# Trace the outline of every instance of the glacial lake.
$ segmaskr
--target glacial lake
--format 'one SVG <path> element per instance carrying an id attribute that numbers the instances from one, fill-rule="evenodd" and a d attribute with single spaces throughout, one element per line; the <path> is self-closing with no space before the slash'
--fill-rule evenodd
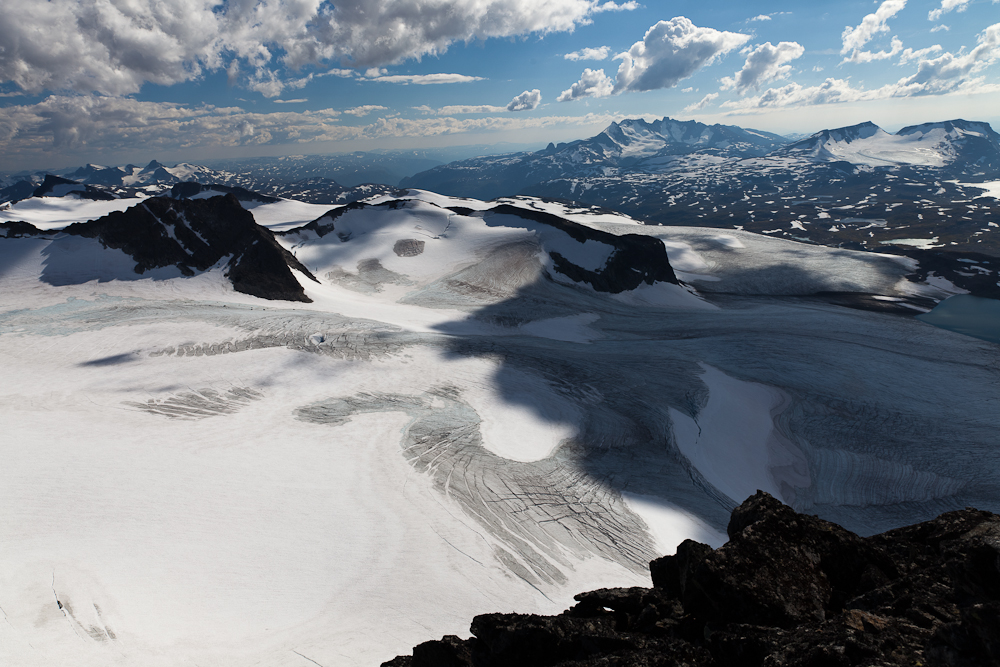
<path id="1" fill-rule="evenodd" d="M 936 326 L 992 342 L 1000 344 L 1000 300 L 964 295 L 955 295 L 941 302 L 930 312 L 917 316 L 917 318 Z"/>

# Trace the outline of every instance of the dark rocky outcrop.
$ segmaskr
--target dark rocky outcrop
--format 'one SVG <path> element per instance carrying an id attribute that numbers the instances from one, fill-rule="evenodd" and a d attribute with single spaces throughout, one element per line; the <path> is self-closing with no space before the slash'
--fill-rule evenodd
<path id="1" fill-rule="evenodd" d="M 0 188 L 0 205 L 7 203 L 14 203 L 31 197 L 36 189 L 36 184 L 29 180 L 22 180 L 4 188 Z"/>
<path id="2" fill-rule="evenodd" d="M 452 636 L 418 645 L 411 656 L 399 656 L 383 667 L 523 667 L 784 666 L 835 667 L 889 665 L 942 665 L 966 667 L 1000 664 L 1000 516 L 973 509 L 945 513 L 934 520 L 864 538 L 820 518 L 799 514 L 761 491 L 735 510 L 728 527 L 729 542 L 717 549 L 688 540 L 679 546 L 676 554 L 651 561 L 652 588 L 604 589 L 576 595 L 577 604 L 557 617 L 493 613 L 475 617 L 468 641 Z"/>
<path id="3" fill-rule="evenodd" d="M 77 186 L 70 191 L 73 195 L 83 199 L 100 200 L 112 200 L 117 197 L 98 188 L 87 185 L 68 179 L 47 173 L 43 182 L 33 192 L 31 196 L 36 197 L 41 197 L 52 196 L 58 186 Z"/>
<path id="4" fill-rule="evenodd" d="M 280 201 L 277 197 L 268 196 L 240 187 L 229 186 L 217 183 L 205 184 L 194 181 L 188 181 L 174 184 L 169 192 L 174 199 L 189 199 L 204 192 L 213 193 L 217 196 L 222 196 L 226 194 L 231 194 L 241 201 L 264 203 L 274 203 Z"/>
<path id="5" fill-rule="evenodd" d="M 614 251 L 603 268 L 598 271 L 589 270 L 576 265 L 555 251 L 549 251 L 556 270 L 575 281 L 589 283 L 596 291 L 616 293 L 635 289 L 643 284 L 651 285 L 655 282 L 679 283 L 669 262 L 665 247 L 662 241 L 654 237 L 634 234 L 615 235 L 571 221 L 550 213 L 517 207 L 507 204 L 499 204 L 491 208 L 486 214 L 486 221 L 492 215 L 511 215 L 551 226 L 564 232 L 580 243 L 592 240 L 615 247 Z"/>
<path id="6" fill-rule="evenodd" d="M 0 237 L 7 238 L 15 238 L 36 236 L 42 234 L 43 232 L 30 223 L 22 221 L 11 221 L 7 222 L 0 222 Z"/>
<path id="7" fill-rule="evenodd" d="M 534 223 L 538 223 L 560 230 L 580 244 L 592 240 L 614 248 L 605 266 L 595 271 L 578 266 L 557 251 L 549 250 L 555 270 L 576 282 L 589 284 L 597 292 L 619 293 L 635 289 L 643 284 L 651 285 L 655 282 L 679 283 L 669 261 L 663 242 L 655 237 L 632 234 L 616 235 L 575 222 L 547 212 L 500 203 L 481 210 L 458 206 L 448 207 L 455 214 L 465 216 L 482 215 L 487 225 L 509 223 L 490 220 L 495 215 L 509 215 Z M 373 210 L 398 210 L 413 206 L 415 200 L 396 199 L 376 204 L 354 202 L 328 212 L 319 218 L 301 227 L 278 233 L 284 235 L 294 235 L 309 231 L 321 237 L 336 231 L 343 242 L 349 240 L 350 236 L 337 230 L 338 219 L 354 211 Z"/>
<path id="8" fill-rule="evenodd" d="M 96 220 L 71 225 L 62 231 L 67 234 L 98 239 L 105 247 L 119 249 L 136 260 L 135 272 L 139 274 L 158 267 L 175 266 L 185 275 L 207 270 L 227 257 L 226 272 L 236 291 L 271 300 L 310 301 L 291 272 L 291 267 L 316 281 L 314 276 L 290 253 L 278 244 L 270 231 L 258 225 L 232 194 L 218 197 L 194 200 L 155 197 L 121 212 L 115 212 Z"/>

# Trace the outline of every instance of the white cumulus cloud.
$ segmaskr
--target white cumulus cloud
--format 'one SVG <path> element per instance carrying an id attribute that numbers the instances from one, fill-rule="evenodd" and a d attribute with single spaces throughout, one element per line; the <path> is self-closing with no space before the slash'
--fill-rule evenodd
<path id="1" fill-rule="evenodd" d="M 593 70 L 587 67 L 581 76 L 580 80 L 559 95 L 557 101 L 562 102 L 587 97 L 607 97 L 611 95 L 615 85 L 603 70 Z"/>
<path id="2" fill-rule="evenodd" d="M 205 70 L 221 66 L 222 34 L 219 17 L 213 11 L 214 0 L 166 0 L 157 2 L 138 0 L 127 2 L 60 0 L 41 2 L 33 0 L 2 0 L 0 9 L 0 80 L 12 82 L 29 92 L 60 89 L 84 92 L 95 91 L 111 95 L 137 92 L 144 82 L 167 85 L 196 78 Z"/>
<path id="3" fill-rule="evenodd" d="M 384 111 L 389 109 L 387 107 L 379 105 L 362 105 L 356 107 L 344 110 L 343 113 L 357 117 L 359 117 L 367 115 L 377 111 Z"/>
<path id="4" fill-rule="evenodd" d="M 448 105 L 443 107 L 430 111 L 436 115 L 461 115 L 491 113 L 497 113 L 506 111 L 506 107 L 491 105 Z"/>
<path id="5" fill-rule="evenodd" d="M 721 56 L 743 45 L 751 38 L 747 35 L 697 26 L 685 17 L 676 17 L 667 21 L 660 21 L 649 29 L 642 40 L 634 43 L 628 51 L 614 57 L 621 60 L 615 79 L 611 80 L 603 70 L 586 69 L 578 82 L 560 94 L 556 101 L 565 101 L 588 97 L 604 97 L 625 92 L 638 92 L 671 87 Z"/>
<path id="6" fill-rule="evenodd" d="M 928 15 L 928 20 L 933 21 L 939 20 L 942 15 L 956 9 L 958 12 L 962 12 L 966 10 L 970 0 L 942 0 L 941 7 L 930 11 Z"/>
<path id="7" fill-rule="evenodd" d="M 702 109 L 719 97 L 719 93 L 709 93 L 703 97 L 700 101 L 692 104 L 684 108 L 684 111 L 689 113 L 701 110 Z"/>
<path id="8" fill-rule="evenodd" d="M 527 90 L 516 96 L 508 103 L 506 110 L 512 112 L 528 110 L 532 110 L 538 107 L 541 102 L 542 96 L 539 89 Z"/>
<path id="9" fill-rule="evenodd" d="M 611 11 L 632 11 L 642 7 L 636 0 L 629 0 L 625 2 L 619 3 L 612 0 L 609 0 L 601 4 L 596 5 L 593 11 L 596 13 Z"/>
<path id="10" fill-rule="evenodd" d="M 343 70 L 377 67 L 445 52 L 454 42 L 573 30 L 601 11 L 636 9 L 637 3 L 599 2 L 595 0 L 549 0 L 543 3 L 524 0 L 388 0 L 376 3 L 363 0 L 64 0 L 2 0 L 0 8 L 0 81 L 13 82 L 25 91 L 70 90 L 115 95 L 135 93 L 147 82 L 168 85 L 195 79 L 212 70 L 225 69 L 243 84 L 268 96 L 277 96 L 301 66 L 326 66 L 327 73 L 343 77 Z"/>
<path id="11" fill-rule="evenodd" d="M 610 55 L 610 47 L 605 46 L 594 48 L 586 48 L 573 52 L 565 54 L 563 59 L 576 61 L 583 60 L 604 60 Z"/>
<path id="12" fill-rule="evenodd" d="M 874 13 L 866 15 L 858 26 L 853 28 L 849 26 L 845 28 L 842 34 L 842 44 L 841 55 L 860 51 L 876 34 L 889 31 L 887 21 L 893 17 L 905 7 L 907 0 L 885 0 Z"/>
<path id="13" fill-rule="evenodd" d="M 977 38 L 977 46 L 967 53 L 957 55 L 947 52 L 935 58 L 919 60 L 917 72 L 911 76 L 900 80 L 898 84 L 902 88 L 912 87 L 917 94 L 939 94 L 953 91 L 968 80 L 970 76 L 977 73 L 1000 60 L 1000 22 L 986 28 Z"/>
<path id="14" fill-rule="evenodd" d="M 538 108 L 538 105 L 542 103 L 542 92 L 536 88 L 533 90 L 527 90 L 519 95 L 515 95 L 513 99 L 507 103 L 507 111 L 530 111 Z"/>
<path id="15" fill-rule="evenodd" d="M 588 114 L 580 116 L 530 116 L 508 115 L 465 119 L 442 116 L 414 119 L 379 117 L 366 124 L 347 126 L 339 124 L 342 112 L 331 109 L 313 111 L 256 113 L 237 107 L 189 106 L 173 103 L 139 101 L 131 98 L 93 95 L 51 95 L 38 103 L 0 107 L 0 166 L 23 168 L 27 164 L 51 164 L 54 160 L 107 158 L 112 163 L 122 151 L 133 153 L 137 146 L 148 152 L 161 154 L 194 149 L 218 148 L 221 155 L 229 148 L 250 145 L 292 145 L 325 141 L 345 141 L 376 137 L 411 137 L 478 132 L 508 132 L 531 128 L 604 125 L 624 117 L 620 114 Z"/>
<path id="16" fill-rule="evenodd" d="M 390 75 L 382 73 L 385 70 L 380 70 L 374 73 L 370 70 L 365 76 L 365 80 L 382 82 L 404 84 L 427 85 L 457 83 L 464 83 L 483 80 L 482 77 L 471 76 L 452 73 L 438 73 L 422 75 Z"/>
<path id="17" fill-rule="evenodd" d="M 775 46 L 768 41 L 754 49 L 747 55 L 743 68 L 732 77 L 727 77 L 722 80 L 724 89 L 736 88 L 737 92 L 742 92 L 750 88 L 758 88 L 762 83 L 787 77 L 792 66 L 785 64 L 802 56 L 805 52 L 804 47 L 795 42 L 781 42 Z"/>
<path id="18" fill-rule="evenodd" d="M 932 46 L 922 49 L 915 50 L 910 48 L 904 49 L 900 55 L 899 64 L 905 64 L 911 61 L 921 61 L 926 59 L 933 54 L 943 51 L 943 48 L 939 45 L 932 45 Z"/>
<path id="19" fill-rule="evenodd" d="M 901 62 L 918 61 L 916 73 L 876 89 L 855 88 L 848 80 L 831 78 L 816 86 L 803 86 L 795 82 L 779 88 L 772 88 L 757 96 L 723 102 L 722 107 L 740 111 L 837 103 L 957 93 L 969 94 L 1000 91 L 1000 85 L 987 82 L 984 76 L 975 75 L 1000 60 L 1000 22 L 988 27 L 978 35 L 976 46 L 967 52 L 961 51 L 957 54 L 946 52 L 934 58 L 928 57 L 943 50 L 937 45 L 916 51 L 909 49 L 902 51 Z"/>
<path id="20" fill-rule="evenodd" d="M 891 39 L 890 50 L 872 51 L 854 50 L 849 57 L 845 57 L 842 63 L 850 62 L 855 63 L 864 63 L 873 61 L 890 59 L 903 51 L 903 43 L 895 36 Z"/>
<path id="21" fill-rule="evenodd" d="M 613 93 L 629 91 L 637 92 L 672 87 L 718 57 L 740 47 L 750 39 L 748 35 L 695 26 L 687 17 L 676 17 L 668 21 L 660 21 L 647 31 L 642 41 L 635 43 L 627 52 L 616 56 L 623 60 L 618 70 Z"/>

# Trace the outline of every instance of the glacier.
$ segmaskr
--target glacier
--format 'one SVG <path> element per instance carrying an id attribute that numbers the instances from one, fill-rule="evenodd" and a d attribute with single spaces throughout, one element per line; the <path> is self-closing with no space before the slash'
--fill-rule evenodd
<path id="1" fill-rule="evenodd" d="M 57 231 L 69 208 L 39 235 L 0 239 L 0 456 L 0 544 L 0 659 L 16 665 L 377 665 L 430 636 L 466 635 L 468 618 L 483 612 L 559 613 L 579 590 L 646 584 L 648 562 L 688 538 L 719 546 L 732 508 L 761 488 L 797 508 L 866 535 L 970 505 L 1000 512 L 998 345 L 932 326 L 909 315 L 954 292 L 941 282 L 912 282 L 912 260 L 720 229 L 639 225 L 627 217 L 528 198 L 485 202 L 415 190 L 323 212 L 286 205 L 258 218 L 318 281 L 291 270 L 310 302 L 268 300 L 235 291 L 221 264 L 187 277 L 168 267 L 137 275 L 126 252 Z M 609 270 L 621 249 L 606 239 L 631 234 L 661 240 L 681 283 L 649 277 L 631 288 L 580 279 Z M 580 240 L 539 214 L 573 221 L 606 240 Z M 582 272 L 560 273 L 553 252 Z"/>

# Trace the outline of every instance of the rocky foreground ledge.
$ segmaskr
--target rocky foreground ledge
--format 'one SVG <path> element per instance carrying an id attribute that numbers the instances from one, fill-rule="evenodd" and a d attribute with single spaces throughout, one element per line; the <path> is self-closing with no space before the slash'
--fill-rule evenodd
<path id="1" fill-rule="evenodd" d="M 650 562 L 653 588 L 602 589 L 574 596 L 578 603 L 560 615 L 486 614 L 472 619 L 470 640 L 449 636 L 415 646 L 412 656 L 399 656 L 382 667 L 544 667 L 790 666 L 831 667 L 862 665 L 1000 665 L 1000 516 L 973 509 L 945 513 L 934 520 L 864 538 L 816 517 L 799 514 L 762 491 L 734 510 L 728 528 L 729 542 L 717 549 L 687 539 L 675 553 Z"/>

